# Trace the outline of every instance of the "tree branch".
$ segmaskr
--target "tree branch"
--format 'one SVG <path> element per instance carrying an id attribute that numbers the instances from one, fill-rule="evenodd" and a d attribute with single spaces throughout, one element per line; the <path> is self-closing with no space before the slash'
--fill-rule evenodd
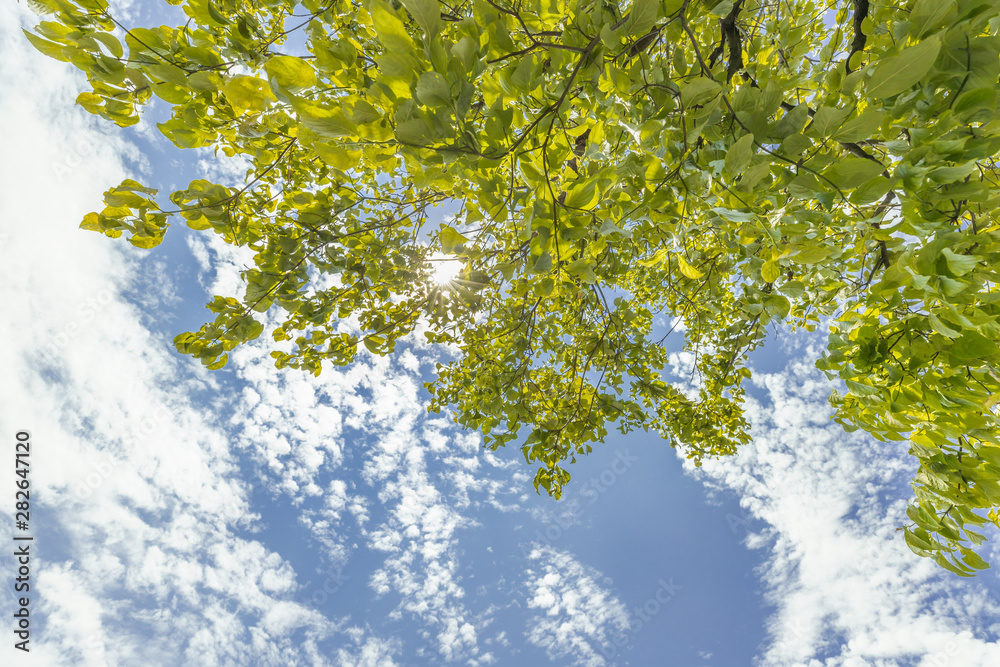
<path id="1" fill-rule="evenodd" d="M 728 46 L 727 82 L 731 80 L 736 73 L 743 69 L 742 44 L 740 33 L 736 24 L 736 20 L 742 8 L 743 0 L 737 0 L 729 14 L 719 21 L 722 37 L 720 44 L 710 55 L 709 60 L 710 65 L 714 66 L 715 62 L 722 53 L 725 46 Z"/>
<path id="2" fill-rule="evenodd" d="M 869 4 L 868 0 L 853 0 L 855 10 L 853 20 L 854 37 L 852 43 L 850 52 L 847 57 L 846 72 L 851 73 L 851 68 L 850 63 L 851 59 L 856 53 L 863 52 L 866 44 L 867 38 L 862 29 L 862 23 L 869 14 Z"/>

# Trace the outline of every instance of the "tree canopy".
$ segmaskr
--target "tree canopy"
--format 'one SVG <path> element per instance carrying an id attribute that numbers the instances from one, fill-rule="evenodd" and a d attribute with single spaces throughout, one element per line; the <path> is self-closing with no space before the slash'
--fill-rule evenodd
<path id="1" fill-rule="evenodd" d="M 249 169 L 240 188 L 197 179 L 162 201 L 153 190 L 129 179 L 105 193 L 105 209 L 85 215 L 82 226 L 148 249 L 158 244 L 172 219 L 253 250 L 255 264 L 244 272 L 245 293 L 214 298 L 215 321 L 175 339 L 177 349 L 219 369 L 233 348 L 262 334 L 264 313 L 276 312 L 274 363 L 319 373 L 323 363 L 350 364 L 360 346 L 383 355 L 419 326 L 430 341 L 455 345 L 461 352 L 428 386 L 434 410 L 452 409 L 459 423 L 482 432 L 488 447 L 516 443 L 537 470 L 534 485 L 558 497 L 570 477 L 564 466 L 616 429 L 654 429 L 695 459 L 731 454 L 750 439 L 742 408 L 747 354 L 764 341 L 769 323 L 829 327 L 829 346 L 817 366 L 846 383 L 847 394 L 831 396 L 840 424 L 907 447 L 919 464 L 904 538 L 913 550 L 964 576 L 987 566 L 974 550 L 1000 508 L 1000 291 L 997 287 L 1000 244 L 996 159 L 1000 146 L 1000 0 L 632 0 L 166 0 L 183 12 L 178 27 L 123 26 L 102 0 L 32 0 L 43 19 L 27 37 L 41 52 L 82 69 L 93 88 L 78 96 L 80 106 L 121 126 L 133 125 L 154 98 L 173 113 L 158 129 L 179 148 L 208 148 L 245 159 Z M 665 379 L 666 341 L 654 334 L 656 317 L 667 317 L 696 362 L 697 390 L 687 393 Z M 461 261 L 460 275 L 444 285 L 432 280 L 435 260 Z M 441 225 L 437 205 L 451 205 L 458 213 Z"/>

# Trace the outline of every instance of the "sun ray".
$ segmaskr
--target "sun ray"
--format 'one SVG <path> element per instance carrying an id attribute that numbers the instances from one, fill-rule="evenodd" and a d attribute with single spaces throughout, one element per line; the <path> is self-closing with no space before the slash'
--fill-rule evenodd
<path id="1" fill-rule="evenodd" d="M 432 277 L 433 282 L 440 286 L 448 285 L 455 280 L 459 274 L 462 268 L 462 262 L 452 256 L 440 253 L 436 253 L 428 259 L 432 264 Z"/>

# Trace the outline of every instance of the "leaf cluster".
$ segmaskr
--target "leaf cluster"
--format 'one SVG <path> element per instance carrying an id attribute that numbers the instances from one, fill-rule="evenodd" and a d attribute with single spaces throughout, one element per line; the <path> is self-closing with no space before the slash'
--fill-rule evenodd
<path id="1" fill-rule="evenodd" d="M 995 409 L 1000 393 L 1000 310 L 995 267 L 1000 264 L 996 159 L 1000 144 L 996 107 L 1000 74 L 1000 1 L 936 0 L 837 3 L 819 0 L 486 0 L 180 1 L 189 23 L 179 27 L 125 28 L 99 0 L 37 0 L 48 15 L 28 37 L 40 51 L 85 70 L 93 89 L 77 99 L 84 108 L 126 127 L 154 96 L 173 109 L 159 130 L 180 148 L 208 147 L 249 161 L 246 184 L 238 190 L 199 180 L 170 197 L 174 210 L 160 210 L 150 190 L 130 180 L 108 191 L 103 212 L 88 214 L 82 226 L 149 248 L 160 241 L 171 216 L 255 252 L 244 295 L 215 298 L 215 321 L 177 338 L 177 348 L 221 368 L 230 349 L 262 334 L 261 312 L 277 312 L 275 363 L 319 373 L 323 363 L 349 364 L 361 346 L 383 355 L 424 322 L 429 341 L 456 345 L 462 353 L 429 385 L 433 410 L 453 409 L 458 422 L 482 432 L 490 448 L 516 442 L 537 470 L 534 485 L 558 497 L 570 476 L 564 465 L 605 438 L 608 430 L 654 429 L 695 459 L 731 454 L 749 438 L 742 408 L 747 354 L 763 342 L 769 323 L 808 328 L 830 321 L 829 350 L 818 364 L 849 391 L 833 396 L 838 422 L 906 445 L 919 462 L 905 540 L 915 551 L 964 576 L 986 566 L 972 548 L 985 538 L 975 528 L 999 521 L 1000 437 Z M 682 326 L 685 348 L 694 357 L 695 389 L 685 392 L 666 380 L 666 341 L 653 335 L 658 317 Z M 438 252 L 460 259 L 464 270 L 450 285 L 436 286 L 427 260 Z M 307 51 L 294 56 L 280 51 L 294 29 L 305 31 Z M 435 226 L 433 207 L 451 202 L 461 207 L 454 219 Z"/>

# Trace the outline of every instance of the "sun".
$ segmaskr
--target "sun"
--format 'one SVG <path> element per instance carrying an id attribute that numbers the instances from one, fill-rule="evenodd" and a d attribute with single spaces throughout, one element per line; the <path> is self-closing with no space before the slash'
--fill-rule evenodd
<path id="1" fill-rule="evenodd" d="M 436 253 L 428 259 L 432 264 L 432 274 L 431 278 L 434 283 L 440 286 L 446 285 L 454 281 L 459 274 L 462 268 L 462 262 L 454 257 L 440 253 Z"/>

